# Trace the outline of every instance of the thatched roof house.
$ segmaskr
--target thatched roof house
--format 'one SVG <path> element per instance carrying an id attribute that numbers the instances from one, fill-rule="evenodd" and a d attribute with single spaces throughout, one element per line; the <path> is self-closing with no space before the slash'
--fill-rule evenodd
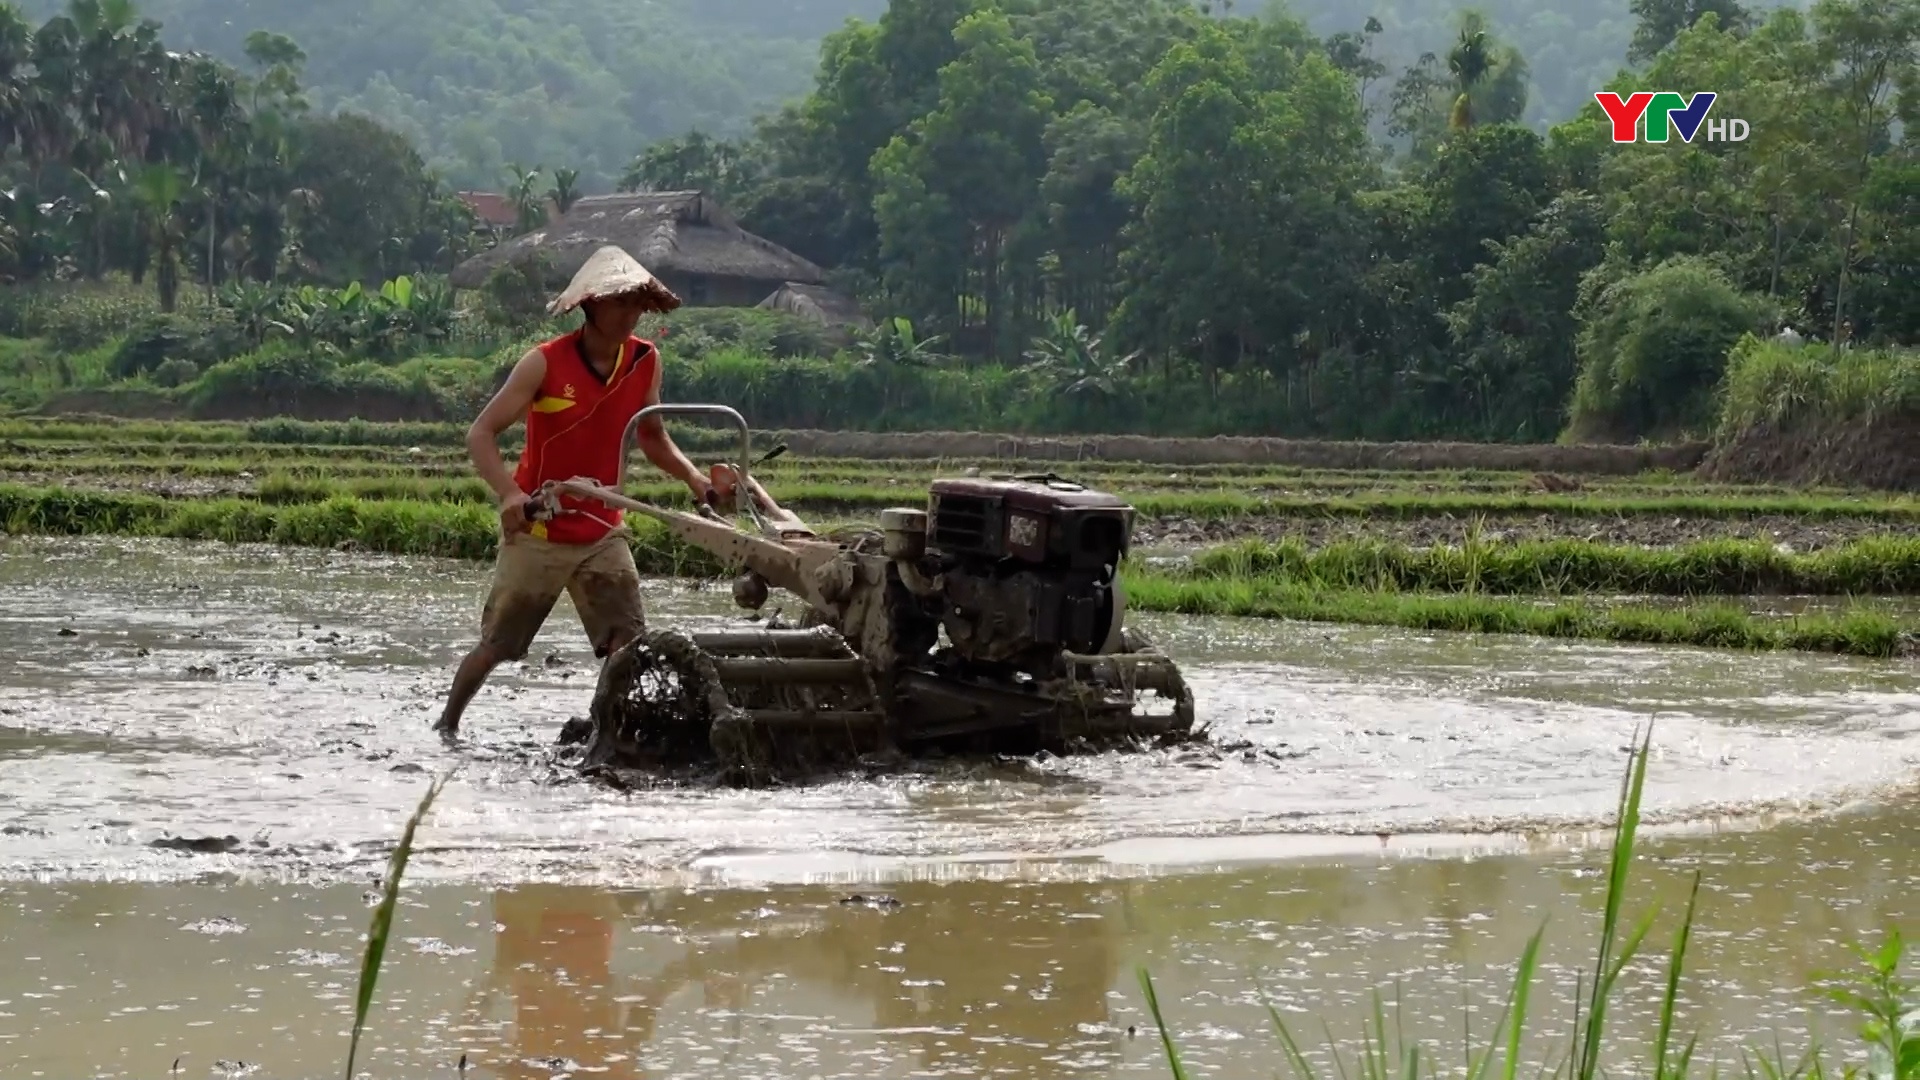
<path id="1" fill-rule="evenodd" d="M 697 191 L 603 195 L 582 198 L 553 223 L 513 239 L 457 265 L 448 278 L 456 288 L 479 288 L 496 268 L 544 253 L 558 277 L 570 278 L 593 252 L 605 244 L 617 244 L 665 282 L 689 306 L 752 306 L 785 283 L 820 284 L 826 279 L 821 268 L 785 248 L 743 230 L 718 204 Z"/>
<path id="2" fill-rule="evenodd" d="M 854 299 L 824 286 L 789 281 L 759 303 L 758 308 L 781 311 L 806 318 L 830 327 L 848 327 L 863 330 L 871 329 L 873 324 Z"/>
<path id="3" fill-rule="evenodd" d="M 458 198 L 471 209 L 482 225 L 494 228 L 511 228 L 518 224 L 518 211 L 510 199 L 500 193 L 475 191 L 461 191 L 456 193 Z"/>

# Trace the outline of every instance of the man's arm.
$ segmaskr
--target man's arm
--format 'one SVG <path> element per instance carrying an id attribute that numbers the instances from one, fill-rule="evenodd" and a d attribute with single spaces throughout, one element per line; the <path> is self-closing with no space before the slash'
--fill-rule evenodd
<path id="1" fill-rule="evenodd" d="M 690 461 L 671 439 L 660 416 L 648 417 L 640 423 L 636 438 L 637 443 L 649 461 L 662 471 L 686 483 L 694 495 L 696 503 L 704 500 L 711 486 L 707 476 Z M 653 383 L 649 388 L 645 404 L 649 406 L 659 404 L 663 375 L 663 365 L 655 363 Z"/>
<path id="2" fill-rule="evenodd" d="M 525 416 L 538 391 L 545 374 L 545 355 L 537 348 L 529 351 L 515 365 L 506 381 L 474 420 L 467 433 L 466 444 L 469 455 L 480 476 L 504 503 L 522 494 L 498 447 L 498 436 Z"/>

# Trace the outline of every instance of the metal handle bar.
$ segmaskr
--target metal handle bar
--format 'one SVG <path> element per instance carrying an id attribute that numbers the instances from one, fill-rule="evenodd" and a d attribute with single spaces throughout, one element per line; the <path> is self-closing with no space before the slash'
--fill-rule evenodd
<path id="1" fill-rule="evenodd" d="M 736 409 L 720 404 L 673 404 L 663 403 L 642 408 L 629 422 L 622 436 L 620 453 L 621 473 L 623 478 L 628 452 L 635 441 L 635 432 L 643 421 L 653 416 L 676 415 L 717 416 L 731 421 L 740 431 L 741 442 L 738 468 L 741 484 L 745 484 L 751 459 L 750 429 L 744 417 Z"/>

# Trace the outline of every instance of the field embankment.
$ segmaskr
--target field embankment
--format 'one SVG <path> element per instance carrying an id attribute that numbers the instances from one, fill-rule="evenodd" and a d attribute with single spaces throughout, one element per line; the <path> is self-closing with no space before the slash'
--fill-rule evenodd
<path id="1" fill-rule="evenodd" d="M 760 437 L 769 442 L 786 442 L 793 451 L 817 457 L 861 459 L 974 458 L 1048 462 L 1134 462 L 1178 466 L 1225 464 L 1266 465 L 1323 470 L 1447 471 L 1452 470 L 1520 471 L 1585 475 L 1629 475 L 1656 470 L 1686 470 L 1698 466 L 1709 448 L 1705 443 L 1656 446 L 1516 444 L 1445 442 L 1368 442 L 1228 436 L 1208 438 L 1174 438 L 1128 435 L 1030 436 L 975 432 L 842 432 L 795 430 L 769 432 Z"/>
<path id="2" fill-rule="evenodd" d="M 1671 546 L 1732 537 L 1815 551 L 1862 538 L 1907 532 L 1920 522 L 1920 500 L 1850 491 L 1700 483 L 1683 474 L 1659 471 L 1615 476 L 1571 476 L 1495 470 L 1322 469 L 1263 464 L 1175 465 L 1089 459 L 1067 463 L 991 457 L 831 458 L 789 440 L 790 452 L 759 470 L 782 502 L 814 521 L 871 520 L 884 507 L 923 502 L 926 486 L 940 476 L 1042 470 L 1120 494 L 1139 510 L 1137 542 L 1155 550 L 1201 547 L 1247 539 L 1298 540 L 1316 547 L 1348 541 L 1389 541 L 1415 547 L 1464 544 L 1475 537 L 1514 542 L 1567 539 L 1598 543 Z M 237 499 L 286 504 L 342 498 L 484 504 L 491 500 L 460 448 L 463 430 L 456 424 L 315 423 L 281 420 L 235 424 L 96 420 L 0 420 L 0 480 L 22 485 L 140 493 L 171 499 Z M 628 487 L 635 496 L 679 505 L 686 493 L 637 462 Z M 680 431 L 681 444 L 697 454 L 730 447 L 724 431 L 693 427 Z"/>
<path id="3" fill-rule="evenodd" d="M 1381 469 L 1403 471 L 1489 470 L 1591 475 L 1628 475 L 1655 470 L 1687 471 L 1700 465 L 1711 447 L 1703 442 L 1662 445 L 1580 445 L 1447 442 L 1375 442 L 1230 436 L 1187 438 L 1132 435 L 1043 436 L 974 431 L 881 432 L 771 429 L 754 433 L 757 445 L 788 444 L 792 451 L 815 457 L 866 460 L 959 458 L 1035 462 L 1131 462 L 1181 466 L 1221 464 L 1270 465 L 1309 469 Z M 235 399 L 198 407 L 148 394 L 104 391 L 78 391 L 55 396 L 39 412 L 62 419 L 117 417 L 156 420 L 267 420 L 283 418 L 309 422 L 451 422 L 459 419 L 416 397 L 401 399 L 375 394 L 310 394 L 296 400 Z"/>
<path id="4" fill-rule="evenodd" d="M 1362 562 L 1354 550 L 1328 549 L 1306 567 L 1289 567 L 1282 561 L 1236 573 L 1218 559 L 1189 569 L 1128 568 L 1125 575 L 1131 605 L 1144 610 L 1391 625 L 1417 629 L 1533 634 L 1661 644 L 1748 648 L 1789 648 L 1883 657 L 1910 654 L 1920 637 L 1920 620 L 1896 608 L 1862 602 L 1838 610 L 1782 614 L 1722 596 L 1687 605 L 1632 603 L 1572 595 L 1568 567 L 1583 565 L 1606 581 L 1636 580 L 1685 589 L 1691 581 L 1724 587 L 1785 572 L 1797 582 L 1831 588 L 1896 584 L 1904 590 L 1920 585 L 1914 551 L 1861 548 L 1782 567 L 1769 562 L 1761 548 L 1745 552 L 1748 565 L 1726 565 L 1723 551 L 1680 552 L 1663 575 L 1624 551 L 1552 561 L 1539 552 L 1509 555 L 1496 546 L 1472 555 L 1504 568 L 1506 587 L 1519 587 L 1528 573 L 1547 587 L 1540 596 L 1503 596 L 1436 573 L 1426 574 L 1427 591 L 1404 591 L 1389 573 L 1340 583 L 1332 568 Z M 494 515 L 484 504 L 335 498 L 323 502 L 277 505 L 245 500 L 169 500 L 135 494 L 0 487 L 0 519 L 8 533 L 68 535 L 96 534 L 262 543 L 474 559 L 490 558 L 498 545 Z M 634 521 L 632 548 L 643 573 L 710 577 L 726 571 L 716 560 L 679 542 L 653 521 Z M 1422 557 L 1401 552 L 1402 569 L 1415 576 Z M 1528 557 L 1538 562 L 1531 572 L 1517 564 Z"/>
<path id="5" fill-rule="evenodd" d="M 1134 606 L 1151 610 L 1748 648 L 1796 648 L 1884 656 L 1905 655 L 1920 636 L 1920 571 L 1920 499 L 1881 493 L 1705 483 L 1673 471 L 1544 478 L 1531 471 L 1303 467 L 1260 463 L 1172 464 L 1090 458 L 1071 464 L 995 457 L 828 458 L 790 438 L 790 452 L 758 471 L 775 495 L 822 530 L 873 521 L 886 506 L 924 505 L 928 483 L 941 475 L 1051 469 L 1122 496 L 1138 509 L 1138 556 L 1124 571 Z M 467 464 L 456 424 L 87 422 L 0 420 L 0 526 L 13 533 L 96 534 L 279 544 L 484 560 L 498 543 L 492 501 Z M 635 559 L 650 574 L 710 576 L 726 569 L 640 519 L 633 523 Z M 648 500 L 684 507 L 688 494 L 637 464 L 628 491 Z M 690 428 L 682 441 L 701 459 L 727 443 L 725 432 Z"/>
<path id="6" fill-rule="evenodd" d="M 1716 442 L 1699 469 L 1704 478 L 1725 482 L 1757 481 L 1803 485 L 1839 484 L 1885 490 L 1920 491 L 1920 351 L 1792 347 L 1748 338 L 1730 353 Z"/>

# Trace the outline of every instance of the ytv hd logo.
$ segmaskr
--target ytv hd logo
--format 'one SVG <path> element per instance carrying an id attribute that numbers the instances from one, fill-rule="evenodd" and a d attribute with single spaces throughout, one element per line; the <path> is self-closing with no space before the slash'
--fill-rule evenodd
<path id="1" fill-rule="evenodd" d="M 1669 141 L 1669 130 L 1677 132 L 1683 142 L 1691 143 L 1704 126 L 1706 140 L 1740 142 L 1749 136 L 1749 124 L 1741 119 L 1719 119 L 1707 121 L 1706 116 L 1717 96 L 1714 92 L 1696 92 L 1690 101 L 1673 92 L 1638 92 L 1623 100 L 1614 92 L 1597 92 L 1594 96 L 1611 121 L 1613 143 L 1634 143 L 1641 118 L 1645 117 L 1645 141 L 1649 143 L 1665 143 Z"/>

